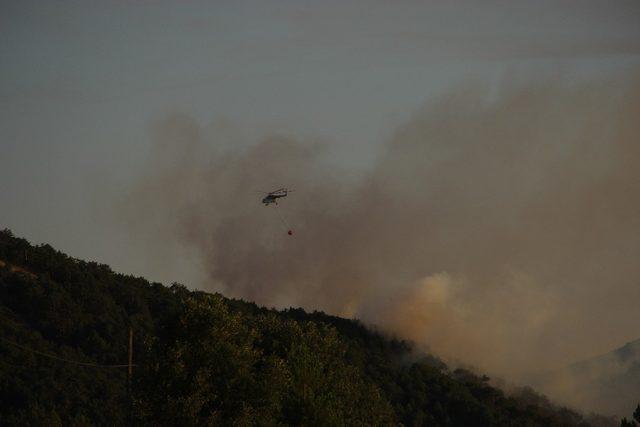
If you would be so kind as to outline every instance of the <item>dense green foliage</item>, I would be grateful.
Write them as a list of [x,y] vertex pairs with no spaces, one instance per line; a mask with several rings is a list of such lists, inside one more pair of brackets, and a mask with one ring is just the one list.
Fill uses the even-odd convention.
[[[6,231],[0,232],[0,419],[3,425],[328,425],[538,426],[606,424],[606,420],[592,417],[589,421],[573,411],[552,405],[547,399],[527,388],[510,395],[490,385],[488,378],[463,370],[450,371],[445,364],[430,356],[418,358],[408,343],[386,337],[354,321],[298,309],[279,311],[202,292],[192,292],[177,283],[169,288],[138,278],[116,274],[106,266],[71,258],[46,245],[35,247]],[[103,365],[127,364],[129,327],[134,330],[134,375],[128,387],[126,368],[82,366],[71,361]]]

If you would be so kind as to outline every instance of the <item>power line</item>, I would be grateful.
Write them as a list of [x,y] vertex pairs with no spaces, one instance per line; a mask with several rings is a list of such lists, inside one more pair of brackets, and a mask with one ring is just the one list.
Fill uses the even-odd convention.
[[73,360],[63,358],[53,355],[41,352],[24,346],[11,341],[4,338],[0,338],[4,342],[20,349],[31,352],[38,355],[52,359],[64,362],[86,367],[107,368],[128,368],[131,366],[138,366],[134,364],[123,364],[105,365],[85,362],[81,362]]

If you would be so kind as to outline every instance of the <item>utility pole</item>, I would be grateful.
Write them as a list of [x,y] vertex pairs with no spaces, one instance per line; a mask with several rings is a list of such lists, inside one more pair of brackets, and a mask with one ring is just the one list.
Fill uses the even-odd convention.
[[131,325],[129,328],[129,335],[128,358],[128,366],[127,387],[127,391],[129,403],[129,423],[132,423],[133,419],[133,409],[132,386],[132,370],[133,366],[132,362],[133,354],[133,330]]
[[129,387],[131,386],[132,372],[132,363],[133,347],[132,349],[133,341],[133,330],[131,326],[130,325],[129,332],[129,341],[128,362],[128,375]]

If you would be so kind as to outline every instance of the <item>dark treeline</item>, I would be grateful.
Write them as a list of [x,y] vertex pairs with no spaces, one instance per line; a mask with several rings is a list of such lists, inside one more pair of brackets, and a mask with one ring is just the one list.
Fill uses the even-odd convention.
[[[614,420],[592,415],[585,417],[569,409],[557,406],[527,387],[509,394],[489,385],[489,378],[461,369],[452,370],[433,356],[417,357],[409,343],[383,336],[355,321],[298,309],[279,311],[205,292],[193,292],[178,284],[168,287],[139,278],[114,273],[108,266],[74,259],[46,245],[34,246],[4,230],[0,234],[0,424],[7,425],[322,425],[561,426],[614,425]],[[130,386],[127,380],[127,368],[103,366],[84,366],[77,364],[118,365],[127,364],[129,327],[134,331],[133,352],[135,365]]]

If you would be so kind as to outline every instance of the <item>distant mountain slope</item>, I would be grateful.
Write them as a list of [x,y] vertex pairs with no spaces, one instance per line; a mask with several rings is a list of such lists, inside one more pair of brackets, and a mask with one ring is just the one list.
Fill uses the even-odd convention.
[[[192,292],[177,284],[167,287],[143,279],[114,273],[105,265],[70,258],[47,245],[34,246],[5,230],[0,233],[0,421],[4,425],[339,425],[524,426],[566,426],[613,425],[611,420],[593,416],[587,420],[573,411],[553,405],[546,398],[526,388],[509,396],[488,384],[488,378],[463,370],[451,371],[435,357],[416,358],[409,343],[387,338],[355,321],[297,309],[278,311],[204,292]],[[130,327],[134,331],[133,347],[134,367],[132,381],[128,384],[126,368]]]
[[562,370],[551,373],[539,385],[547,389],[558,391],[564,395],[571,395],[574,404],[589,407],[598,412],[608,414],[626,415],[631,414],[640,400],[640,338],[606,354],[572,364]]

